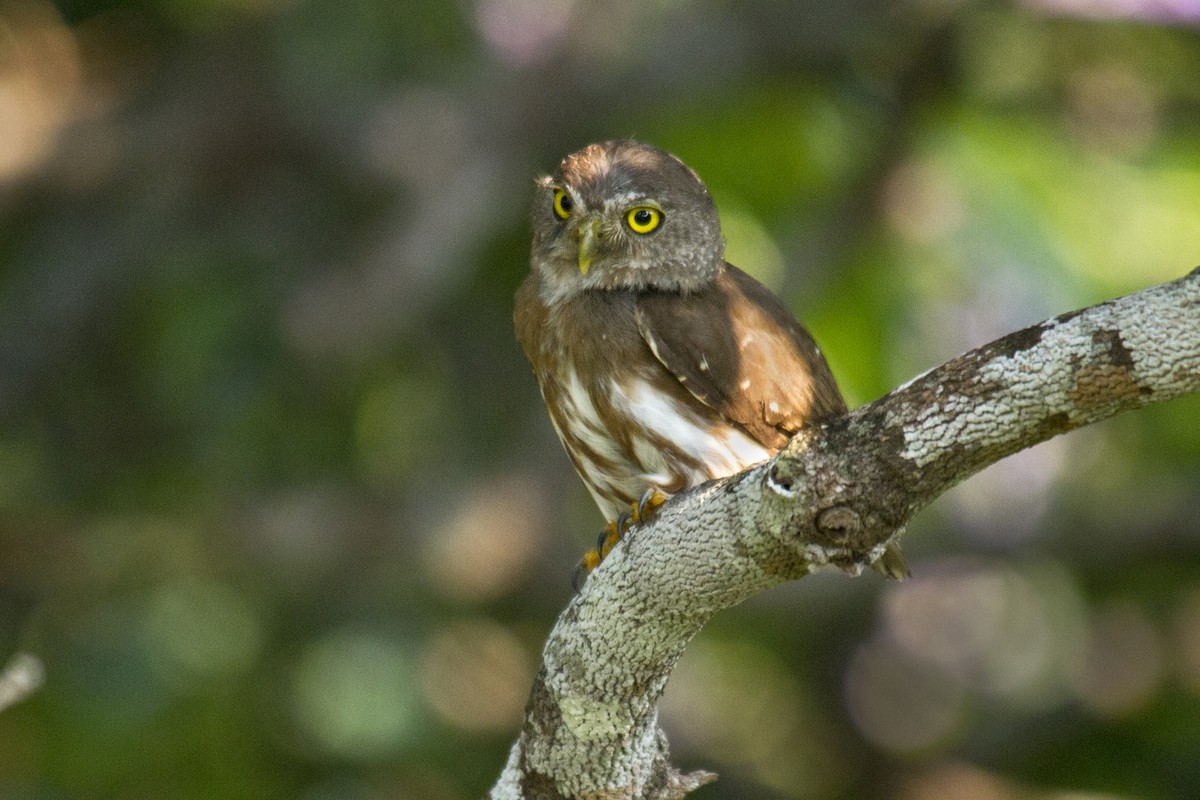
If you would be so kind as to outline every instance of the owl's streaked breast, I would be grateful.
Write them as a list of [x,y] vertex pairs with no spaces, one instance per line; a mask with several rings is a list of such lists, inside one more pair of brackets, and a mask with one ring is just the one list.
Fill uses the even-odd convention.
[[590,290],[567,294],[548,293],[545,273],[534,269],[517,293],[516,334],[529,359],[558,437],[596,504],[608,519],[614,519],[652,487],[670,495],[709,480],[730,475],[770,457],[774,453],[728,419],[695,398],[657,358],[637,327],[635,294],[628,290]]
[[640,376],[623,381],[614,379],[601,386],[585,387],[576,372],[568,367],[563,373],[539,375],[539,382],[556,432],[582,479],[605,516],[611,519],[634,502],[648,488],[653,487],[669,494],[711,479],[733,474],[770,457],[771,453],[740,430],[711,414],[697,413],[694,404],[684,404],[655,388],[652,377]]
[[[552,310],[537,302],[535,317],[517,321],[522,346],[539,354],[535,375],[555,429],[575,467],[601,511],[612,520],[651,487],[670,494],[704,481],[732,474],[770,457],[771,452],[711,409],[694,401],[676,378],[651,356],[633,321],[633,305],[618,293],[590,293]],[[522,292],[536,293],[536,286],[522,287]]]

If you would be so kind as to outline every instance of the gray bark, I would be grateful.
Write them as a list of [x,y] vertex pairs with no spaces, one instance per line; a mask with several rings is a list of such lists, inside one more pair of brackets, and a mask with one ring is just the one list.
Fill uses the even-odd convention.
[[672,669],[688,642],[714,613],[784,581],[798,579],[820,565],[834,565],[855,575],[876,560],[919,510],[955,484],[1005,456],[1057,435],[1127,410],[1200,390],[1200,267],[1183,278],[1032,326],[965,354],[917,378],[883,398],[820,427],[804,430],[774,459],[726,479],[708,483],[671,499],[649,523],[634,529],[593,574],[562,613],[548,639],[520,733],[501,776],[488,796],[494,800],[525,798],[677,799],[716,776],[706,773],[681,774],[669,764],[666,737],[657,725],[657,703]]

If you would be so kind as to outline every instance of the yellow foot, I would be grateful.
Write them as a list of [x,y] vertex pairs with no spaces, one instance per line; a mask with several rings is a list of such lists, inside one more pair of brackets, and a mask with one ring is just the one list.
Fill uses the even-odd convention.
[[572,586],[577,592],[582,583],[582,579],[597,567],[629,530],[633,526],[649,519],[666,500],[667,496],[659,490],[651,488],[645,491],[639,500],[606,526],[598,537],[596,547],[586,552],[574,570],[572,576]]

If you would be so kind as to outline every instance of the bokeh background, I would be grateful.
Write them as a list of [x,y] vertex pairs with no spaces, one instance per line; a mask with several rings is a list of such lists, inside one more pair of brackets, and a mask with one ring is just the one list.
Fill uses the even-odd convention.
[[[568,574],[602,522],[557,444],[510,326],[512,295],[527,270],[530,180],[587,141],[633,134],[676,152],[704,176],[723,214],[731,259],[776,289],[815,332],[853,406],[962,351],[1043,318],[1180,276],[1200,262],[1200,6],[1191,0],[818,2],[475,0],[417,2],[304,0],[3,0],[0,4],[0,661],[41,665],[44,687],[0,713],[0,798],[299,798],[303,800],[452,800],[481,797],[498,774],[515,734],[545,634],[570,595]],[[902,585],[825,573],[768,593],[713,620],[681,661],[662,708],[677,764],[722,773],[698,798],[1168,799],[1200,797],[1200,397],[1125,415],[1017,455],[965,483],[921,515],[904,539],[917,577]]]

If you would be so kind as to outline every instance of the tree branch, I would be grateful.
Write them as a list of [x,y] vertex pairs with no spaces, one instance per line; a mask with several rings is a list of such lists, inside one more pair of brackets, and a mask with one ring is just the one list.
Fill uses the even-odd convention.
[[687,644],[713,614],[783,581],[800,578],[817,566],[832,564],[854,574],[877,559],[918,511],[953,485],[1004,457],[1063,432],[1102,420],[1119,412],[1200,390],[1200,267],[1182,279],[1034,325],[965,354],[917,378],[892,393],[826,425],[802,431],[775,459],[728,478],[710,482],[671,499],[646,526],[633,530],[594,573],[559,618],[547,642],[522,729],[503,772],[489,796],[494,800],[522,798],[679,798],[715,777],[708,773],[681,774],[669,764],[666,737],[657,726],[657,703],[672,669]]

